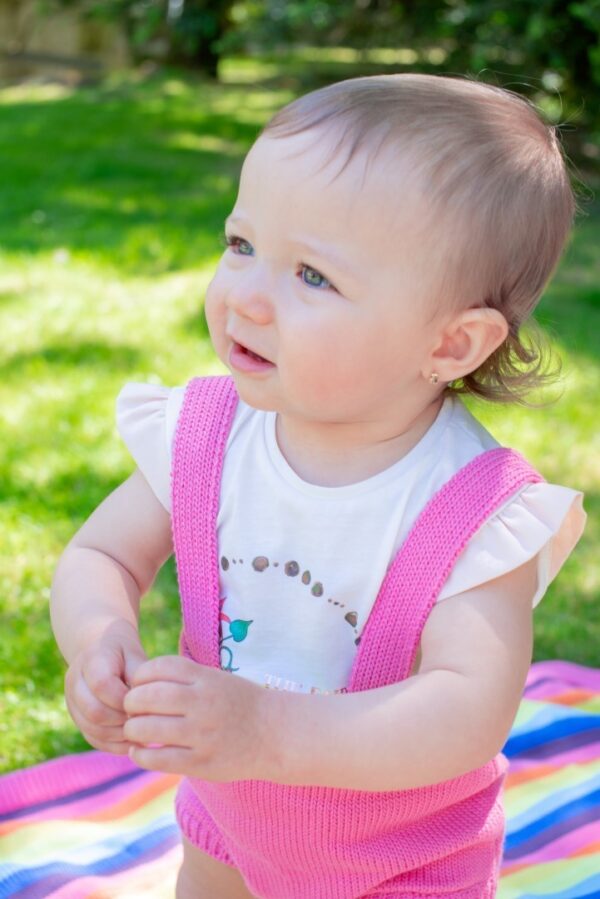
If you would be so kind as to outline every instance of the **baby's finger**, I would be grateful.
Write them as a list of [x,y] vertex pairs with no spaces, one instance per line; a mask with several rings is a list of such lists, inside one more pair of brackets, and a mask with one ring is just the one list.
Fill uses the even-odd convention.
[[141,648],[129,651],[127,649],[124,654],[124,680],[127,685],[131,684],[136,671],[143,664],[148,660],[146,655]]
[[185,735],[185,718],[178,716],[165,716],[143,715],[130,718],[123,727],[124,738],[130,742],[147,746],[154,744],[181,747],[189,747],[189,741]]
[[96,697],[106,706],[119,712],[123,712],[123,700],[128,688],[124,682],[113,657],[99,656],[95,655],[86,662],[83,672],[84,678],[92,694]]
[[87,742],[95,749],[117,755],[127,755],[131,747],[131,743],[124,741],[115,742],[100,740],[95,738],[83,732],[83,735]]
[[67,702],[72,715],[74,711],[87,723],[94,725],[119,727],[123,725],[127,718],[123,711],[117,711],[102,703],[91,691],[88,685],[82,677],[78,677],[73,684],[68,684],[66,692]]
[[90,737],[105,742],[119,742],[124,740],[123,731],[123,725],[115,726],[105,726],[101,724],[96,724],[87,719],[78,707],[67,697],[66,703],[69,712],[76,726],[86,737]]
[[189,701],[187,685],[170,682],[155,682],[133,687],[126,696],[124,700],[124,710],[129,715],[146,715],[150,714],[167,715],[184,715]]
[[82,720],[80,730],[88,741],[93,740],[104,745],[114,745],[128,742],[124,736],[123,728],[107,728],[97,727],[88,724]]
[[131,682],[131,687],[158,681],[167,681],[191,685],[198,679],[201,671],[205,667],[182,656],[163,656],[151,659],[139,666],[135,672]]
[[136,764],[145,769],[159,771],[165,773],[181,774],[187,772],[190,768],[193,758],[192,750],[170,746],[153,747],[131,746],[129,750],[129,758]]

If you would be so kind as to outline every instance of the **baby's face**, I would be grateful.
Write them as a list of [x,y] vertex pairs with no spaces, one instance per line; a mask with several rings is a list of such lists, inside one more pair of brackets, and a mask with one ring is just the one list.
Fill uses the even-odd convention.
[[423,386],[423,367],[433,336],[428,319],[433,284],[427,274],[429,254],[436,251],[432,240],[423,242],[424,202],[411,191],[410,173],[391,175],[389,161],[379,156],[365,172],[365,158],[354,159],[338,178],[339,161],[324,168],[331,138],[316,131],[285,138],[260,137],[244,162],[237,201],[225,224],[228,245],[206,294],[206,315],[216,352],[230,370],[241,398],[252,406],[319,422],[363,421],[384,414],[399,402],[406,402],[407,392]]

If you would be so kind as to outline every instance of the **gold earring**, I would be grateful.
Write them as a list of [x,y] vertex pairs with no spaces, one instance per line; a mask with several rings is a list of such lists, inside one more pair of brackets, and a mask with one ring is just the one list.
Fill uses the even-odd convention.
[[439,380],[439,376],[437,372],[432,372],[429,378],[430,383],[435,384],[437,384]]

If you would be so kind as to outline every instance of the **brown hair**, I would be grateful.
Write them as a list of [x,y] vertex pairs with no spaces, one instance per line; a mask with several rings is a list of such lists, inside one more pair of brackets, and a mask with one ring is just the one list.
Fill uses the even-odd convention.
[[[483,306],[499,309],[509,325],[508,337],[480,367],[447,387],[446,392],[467,393],[498,402],[517,402],[528,405],[524,395],[554,379],[557,372],[544,370],[550,343],[530,317],[556,267],[570,231],[576,206],[556,129],[545,123],[531,102],[510,91],[464,78],[417,74],[398,74],[350,79],[319,89],[295,100],[276,113],[262,132],[270,137],[284,137],[317,128],[335,129],[341,136],[334,152],[347,151],[343,169],[362,147],[375,155],[384,146],[408,156],[416,179],[420,179],[436,228],[450,236],[436,249],[441,292],[452,309]],[[520,328],[527,320],[529,333],[524,341]]]

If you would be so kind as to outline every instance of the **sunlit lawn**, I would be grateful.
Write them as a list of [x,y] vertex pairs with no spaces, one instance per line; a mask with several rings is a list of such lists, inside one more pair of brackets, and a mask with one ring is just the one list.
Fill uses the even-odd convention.
[[[269,113],[292,96],[289,87],[263,86],[251,71],[229,68],[229,84],[216,86],[172,73],[137,84],[126,79],[73,92],[51,86],[0,90],[0,332],[1,336],[0,555],[0,771],[87,747],[64,712],[62,693],[63,664],[52,639],[48,617],[49,586],[55,562],[67,540],[100,500],[130,472],[132,463],[114,428],[114,399],[127,380],[182,384],[194,373],[222,372],[211,351],[201,313],[203,292],[220,250],[221,223],[232,205],[242,155]],[[543,301],[539,317],[565,360],[564,395],[558,404],[538,413],[482,407],[479,414],[500,440],[522,451],[551,480],[586,490],[590,518],[587,534],[536,612],[536,658],[557,657],[597,665],[600,637],[598,540],[600,515],[600,448],[596,422],[600,400],[600,274],[597,252],[600,235],[600,209],[590,207],[556,282]],[[143,637],[150,654],[176,651],[179,618],[173,565],[166,565],[145,602]]]

